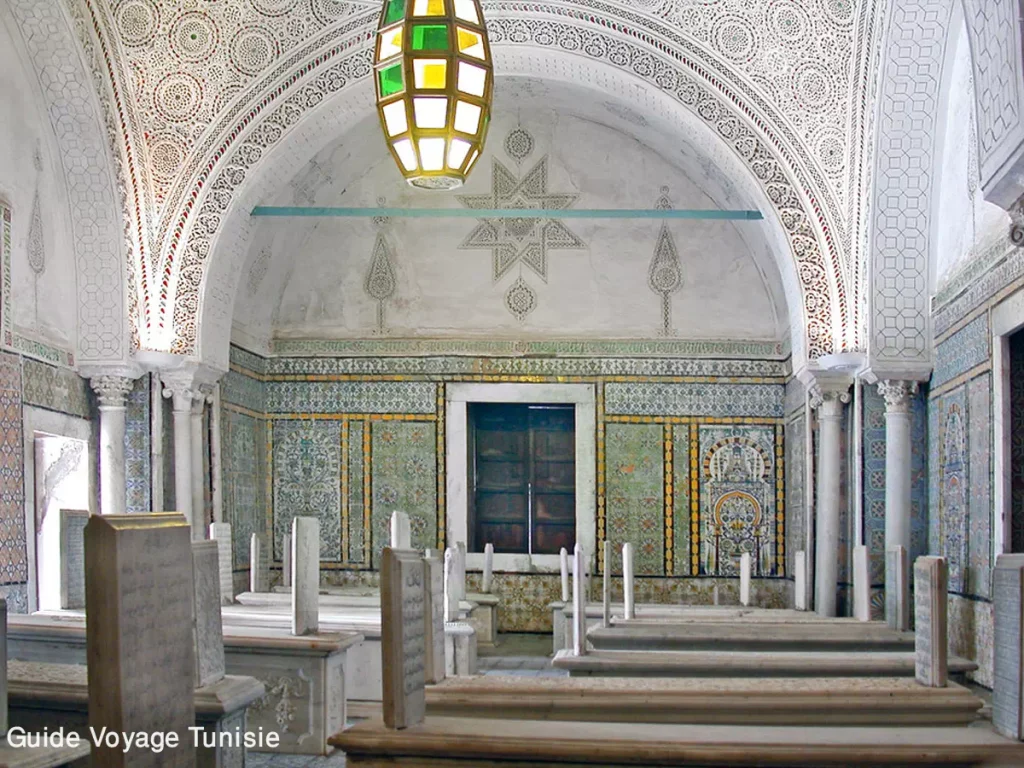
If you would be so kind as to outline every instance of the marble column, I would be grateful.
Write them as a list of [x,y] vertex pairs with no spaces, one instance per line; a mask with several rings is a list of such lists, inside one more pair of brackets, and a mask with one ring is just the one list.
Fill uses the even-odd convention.
[[196,390],[191,406],[190,427],[191,498],[192,509],[197,520],[196,524],[205,529],[205,491],[203,458],[204,446],[203,424],[204,408],[209,398],[208,394],[201,390]]
[[812,392],[812,404],[818,412],[819,433],[818,444],[815,561],[815,610],[820,615],[833,618],[837,613],[837,597],[841,487],[841,449],[843,405],[850,401],[849,388],[845,386],[815,386]]
[[[878,383],[878,389],[885,401],[886,447],[885,532],[885,552],[896,546],[901,546],[911,554],[911,488],[911,439],[910,402],[918,387],[918,382],[901,380],[885,380]],[[896,585],[886,583],[886,590],[894,589]]]
[[113,375],[99,375],[91,378],[90,382],[98,400],[100,416],[99,441],[100,514],[126,513],[126,479],[125,456],[126,422],[126,398],[133,385],[133,378]]
[[175,483],[175,511],[184,515],[191,525],[193,540],[199,540],[203,538],[201,514],[197,514],[193,508],[192,467],[192,404],[198,393],[192,387],[192,382],[178,381],[169,377],[164,377],[163,382],[164,387],[163,396],[172,400]]

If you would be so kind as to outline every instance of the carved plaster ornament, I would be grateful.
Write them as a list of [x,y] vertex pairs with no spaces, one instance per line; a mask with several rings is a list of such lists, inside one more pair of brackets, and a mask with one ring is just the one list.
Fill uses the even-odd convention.
[[911,397],[917,393],[919,386],[918,381],[894,380],[886,380],[878,382],[878,390],[886,402],[886,411],[892,413],[905,413],[909,412]]
[[1009,236],[1012,243],[1018,247],[1024,247],[1024,195],[1013,204],[1009,210],[1011,221]]

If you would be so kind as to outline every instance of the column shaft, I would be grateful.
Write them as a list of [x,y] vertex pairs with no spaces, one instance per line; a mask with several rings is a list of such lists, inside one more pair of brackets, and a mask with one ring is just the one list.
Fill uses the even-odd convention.
[[126,512],[126,480],[125,457],[126,422],[126,397],[132,386],[132,379],[120,376],[108,376],[104,375],[91,378],[91,384],[98,397],[100,417],[99,440],[100,514],[117,514]]
[[[879,391],[886,403],[886,484],[885,507],[885,545],[886,551],[895,546],[905,547],[908,557],[912,557],[911,538],[912,503],[911,498],[911,437],[910,398],[917,390],[917,382],[889,380],[878,383]],[[887,581],[886,590],[895,590],[898,586]],[[887,573],[887,578],[895,578],[897,574]],[[887,553],[875,553],[875,555],[885,557]],[[902,576],[909,579],[909,573]]]
[[827,393],[819,409],[819,446],[818,450],[816,538],[815,557],[815,610],[820,615],[829,617],[837,615],[837,594],[839,550],[841,451],[843,398],[833,393]]
[[200,521],[195,521],[192,500],[192,462],[191,409],[192,393],[188,390],[171,392],[173,407],[173,422],[175,485],[175,511],[184,515],[192,527],[193,539],[202,539],[201,531],[197,536],[197,528],[201,527]]
[[[205,503],[203,461],[203,413],[205,398],[200,396],[193,399],[190,421],[190,428],[191,490],[192,508],[195,519],[193,523],[193,530],[197,525],[201,530],[205,528]],[[204,538],[202,534],[199,539]]]

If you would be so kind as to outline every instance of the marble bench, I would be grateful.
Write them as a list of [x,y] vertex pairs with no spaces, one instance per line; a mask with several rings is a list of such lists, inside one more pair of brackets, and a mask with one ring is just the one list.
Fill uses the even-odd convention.
[[[860,653],[838,652],[774,652],[686,651],[663,652],[649,651],[595,651],[579,657],[567,651],[559,651],[552,661],[553,667],[568,671],[571,677],[666,677],[670,678],[765,677],[913,677],[915,673],[915,654],[911,652],[882,652]],[[948,668],[950,676],[963,676],[978,669],[977,663],[958,657],[949,657]]]
[[475,718],[429,717],[424,723],[401,730],[387,730],[379,719],[359,723],[330,739],[333,745],[345,752],[347,768],[488,768],[585,765],[594,768],[700,765],[754,768],[820,768],[825,765],[876,768],[999,766],[1024,766],[1024,745],[999,736],[986,727],[926,728],[762,726],[651,724],[632,723],[627,727],[610,727],[605,723],[572,723],[530,720],[484,720]]
[[[279,752],[318,755],[326,754],[329,749],[326,740],[330,734],[343,727],[346,721],[347,692],[350,684],[346,674],[349,650],[363,648],[363,636],[353,632],[297,636],[278,629],[224,626],[225,667],[229,675],[251,676],[263,683],[266,689],[249,709],[248,726],[250,731],[276,732],[280,735]],[[81,665],[86,663],[85,627],[84,618],[34,615],[10,616],[8,624],[8,659]],[[380,669],[379,652],[375,668]]]
[[[87,669],[84,665],[10,660],[7,664],[9,724],[34,732],[47,728],[51,731],[60,726],[88,737],[88,709],[89,703]],[[263,686],[251,677],[228,675],[216,683],[194,690],[195,724],[210,733],[238,733],[247,727],[246,712],[265,692]],[[219,768],[244,764],[244,746],[206,748],[201,746],[196,749],[196,768]]]
[[493,675],[447,679],[426,689],[427,716],[622,722],[759,725],[796,725],[963,726],[975,721],[984,702],[956,683],[944,688],[926,688],[910,678],[712,678],[683,680],[659,678],[537,678]]
[[642,624],[629,623],[607,627],[595,627],[587,633],[589,645],[596,650],[661,651],[703,650],[732,651],[849,651],[900,651],[913,652],[915,644],[914,633],[897,632],[878,622],[836,623],[831,622],[789,623],[736,620],[732,622],[696,622],[665,624]]

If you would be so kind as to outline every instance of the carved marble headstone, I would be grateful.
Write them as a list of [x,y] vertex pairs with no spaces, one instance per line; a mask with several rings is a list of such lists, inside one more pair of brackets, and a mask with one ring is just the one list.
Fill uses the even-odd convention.
[[394,511],[391,516],[390,521],[390,546],[394,549],[412,549],[411,536],[411,527],[409,517],[405,512],[399,511]]
[[481,592],[487,594],[491,592],[493,577],[494,548],[492,543],[486,543],[484,550],[484,562],[481,583]]
[[751,555],[747,552],[742,552],[740,559],[740,602],[742,606],[750,606],[751,574]]
[[219,574],[219,552],[218,543],[212,539],[192,542],[192,551],[194,590],[194,608],[193,625],[196,653],[196,687],[203,687],[223,679],[225,672],[225,663],[221,608],[221,588]]
[[906,548],[902,546],[895,546],[888,549],[886,553],[885,574],[886,591],[885,595],[886,605],[886,621],[889,627],[897,631],[909,631],[910,625],[909,558]]
[[457,566],[457,551],[451,547],[445,550],[444,561],[444,622],[450,622],[458,620],[458,612],[459,600],[456,574]]
[[282,536],[282,586],[291,588],[292,583],[292,537],[289,533]]
[[870,566],[868,548],[864,545],[855,545],[853,553],[853,563],[854,617],[861,621],[866,622],[871,620],[870,594],[871,590],[870,581]]
[[570,600],[569,561],[569,557],[566,548],[562,547],[560,551],[561,588],[561,596],[562,602],[567,604]]
[[[91,516],[85,529],[87,666],[90,728],[132,733],[176,732],[181,745],[192,745],[189,727],[195,724],[193,697],[195,662],[192,623],[193,584],[190,523],[178,513]],[[158,753],[148,750],[133,750],[126,754],[121,748],[102,746],[92,748],[91,764],[108,768],[194,768],[196,750],[184,747]]]
[[85,607],[85,585],[84,530],[89,518],[89,511],[60,509],[60,591],[61,607],[65,609],[81,609]]
[[233,563],[232,534],[231,525],[226,523],[211,523],[210,528],[210,538],[217,542],[218,550],[220,597],[222,605],[230,605],[234,600]]
[[808,609],[807,596],[807,565],[806,552],[802,550],[794,553],[794,605],[796,610],[806,611]]
[[467,551],[465,542],[456,542],[455,551],[456,549],[456,572],[455,570],[457,593],[458,599],[461,601],[466,599],[466,555]]
[[436,557],[423,557],[423,589],[426,600],[423,610],[426,627],[426,679],[428,683],[440,683],[444,678],[444,564]]
[[997,556],[994,572],[993,596],[994,612],[994,683],[992,699],[992,722],[995,729],[1003,735],[1016,740],[1024,740],[1024,554],[1005,554]]
[[320,527],[318,518],[297,516],[292,521],[291,547],[292,553],[291,559],[292,631],[295,635],[315,634],[319,628],[318,620],[319,616]]
[[606,539],[603,546],[603,626],[608,627],[611,623],[611,567],[613,547],[610,541]]
[[267,544],[263,535],[253,532],[250,542],[250,591],[260,593],[269,591],[269,553]]
[[424,591],[426,600],[424,609],[426,640],[426,682],[430,684],[440,683],[444,680],[446,667],[445,646],[444,583],[443,562],[435,557],[424,557]]
[[945,687],[947,683],[947,567],[944,557],[919,557],[914,566],[915,588],[915,665],[917,682],[928,687]]
[[585,577],[586,569],[585,554],[581,545],[577,543],[574,549],[573,588],[573,642],[574,654],[578,656],[584,655],[586,646],[586,620]]
[[635,619],[634,589],[633,552],[632,543],[626,542],[622,548],[623,578],[624,606],[624,619]]
[[424,561],[417,553],[406,550],[393,550],[389,547],[383,549],[381,575],[381,600],[382,620],[381,631],[383,674],[383,717],[386,728],[401,729],[421,723],[425,714],[426,627],[425,611]]

